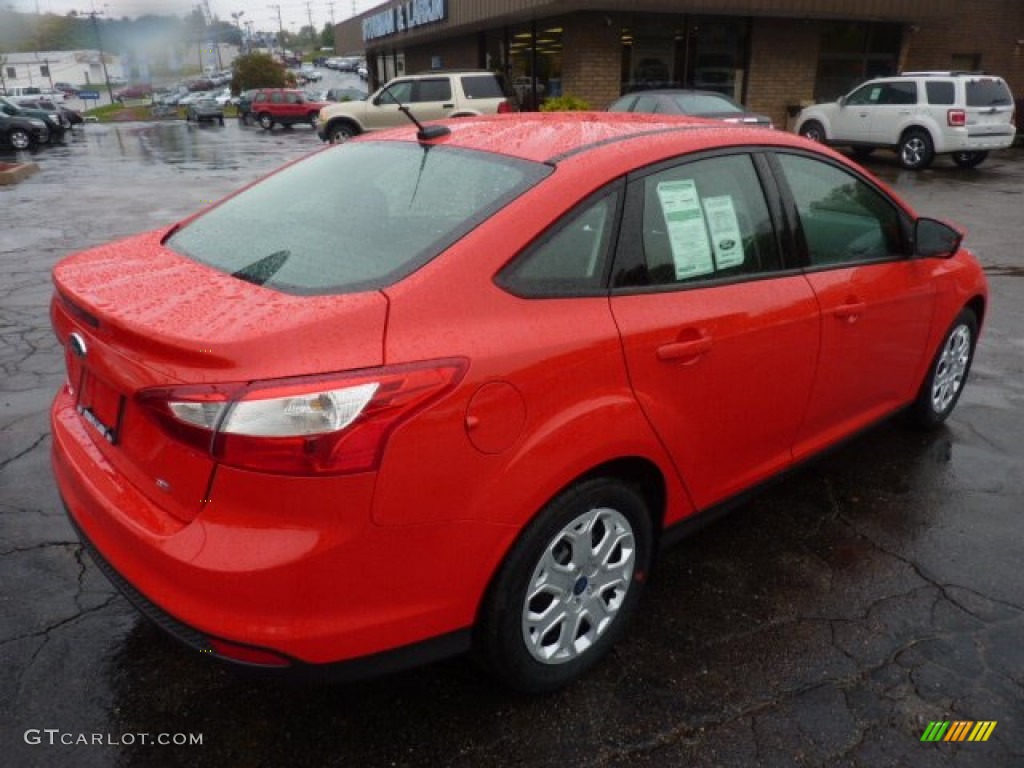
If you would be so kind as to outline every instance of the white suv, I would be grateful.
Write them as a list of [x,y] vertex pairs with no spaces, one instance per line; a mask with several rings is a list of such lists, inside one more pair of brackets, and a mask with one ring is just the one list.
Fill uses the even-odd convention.
[[981,163],[990,151],[1011,146],[1015,137],[1013,96],[1003,78],[977,73],[955,72],[908,72],[897,76],[871,80],[835,102],[815,105],[802,110],[797,119],[796,131],[805,137],[832,145],[851,146],[858,157],[865,157],[876,148],[895,149],[902,167],[915,170],[929,167],[937,154],[949,154],[960,167],[974,167]]

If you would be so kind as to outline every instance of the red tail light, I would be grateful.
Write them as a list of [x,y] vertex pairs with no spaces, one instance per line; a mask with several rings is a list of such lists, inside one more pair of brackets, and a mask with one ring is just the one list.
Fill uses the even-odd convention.
[[952,109],[947,111],[947,121],[949,126],[954,127],[962,127],[966,125],[966,114],[965,110],[957,109]]
[[388,437],[397,426],[453,389],[466,369],[464,360],[446,360],[358,371],[344,374],[313,376],[251,383],[188,386],[147,390],[138,394],[139,404],[173,437],[211,454],[213,459],[231,466],[281,474],[315,475],[355,473],[377,468]]
[[499,102],[497,109],[497,114],[505,114],[514,112],[511,105],[507,99]]

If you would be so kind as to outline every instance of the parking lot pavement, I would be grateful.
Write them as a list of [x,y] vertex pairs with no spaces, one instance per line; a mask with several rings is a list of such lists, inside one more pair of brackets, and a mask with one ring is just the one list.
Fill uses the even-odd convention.
[[[65,144],[35,154],[41,173],[0,193],[0,681],[0,749],[8,766],[75,766],[646,766],[686,765],[1001,766],[1024,764],[1024,548],[1020,524],[1024,498],[1024,264],[1018,241],[1024,153],[1003,153],[972,172],[941,162],[922,174],[904,172],[882,154],[869,165],[922,211],[963,223],[990,276],[993,299],[970,382],[948,427],[925,435],[889,422],[791,477],[662,557],[633,631],[587,679],[560,694],[529,699],[501,691],[461,658],[388,678],[337,687],[286,687],[237,677],[162,636],[118,596],[81,549],[66,521],[49,475],[47,406],[63,377],[63,361],[48,326],[49,268],[67,252],[175,220],[320,143],[308,128],[273,130],[175,124],[89,126]],[[920,739],[932,721],[995,721],[989,741],[925,743]]]

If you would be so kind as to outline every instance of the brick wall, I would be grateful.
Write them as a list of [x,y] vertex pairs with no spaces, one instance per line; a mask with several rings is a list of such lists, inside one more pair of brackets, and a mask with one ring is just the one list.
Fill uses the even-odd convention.
[[975,54],[979,56],[981,69],[1005,77],[1016,97],[1024,99],[1024,45],[1018,45],[1018,40],[1024,43],[1024,3],[1019,0],[964,0],[955,14],[949,17],[910,26],[905,36],[904,70],[943,70],[951,68],[953,54]]
[[770,115],[776,127],[786,128],[788,117],[787,106],[812,100],[816,73],[821,29],[818,22],[790,19],[762,19],[753,19],[751,34],[751,54],[745,103],[750,110]]
[[593,13],[574,14],[566,20],[562,35],[562,91],[564,95],[584,98],[595,110],[603,110],[620,95],[621,65],[621,25],[610,15]]
[[477,69],[483,66],[480,60],[479,44],[477,35],[467,35],[436,43],[405,49],[405,66],[406,72],[411,74],[431,69],[432,57],[441,56],[441,67],[445,69]]

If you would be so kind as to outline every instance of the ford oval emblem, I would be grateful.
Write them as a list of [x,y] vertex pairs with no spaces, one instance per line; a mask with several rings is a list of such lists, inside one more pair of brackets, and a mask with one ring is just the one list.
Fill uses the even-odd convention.
[[83,337],[78,332],[71,332],[69,340],[69,346],[74,355],[80,358],[84,358],[87,353],[87,346]]

